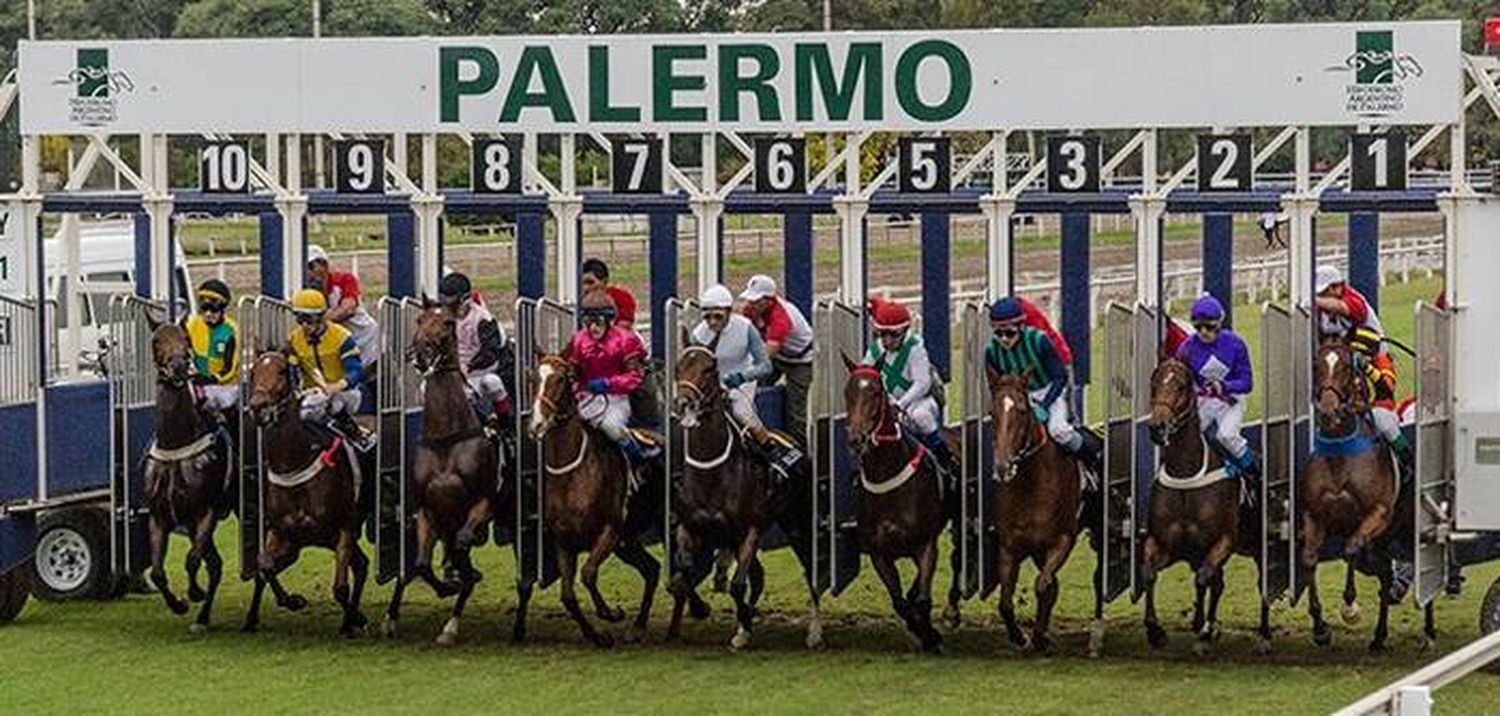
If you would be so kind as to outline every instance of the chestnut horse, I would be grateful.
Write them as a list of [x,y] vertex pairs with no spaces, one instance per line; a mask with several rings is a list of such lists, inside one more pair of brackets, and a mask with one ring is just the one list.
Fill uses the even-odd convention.
[[[144,492],[149,511],[150,579],[174,614],[185,614],[190,607],[172,592],[163,564],[173,530],[187,529],[191,544],[185,563],[189,581],[188,600],[203,603],[190,630],[199,635],[208,629],[212,607],[222,579],[223,562],[213,539],[219,520],[227,514],[232,495],[236,494],[237,463],[233,447],[225,433],[217,429],[198,407],[190,384],[197,373],[188,333],[178,324],[159,324],[152,331],[152,353],[157,372],[157,390],[154,439],[143,461]],[[207,567],[208,582],[206,591],[199,586],[197,576],[200,564]]]
[[[461,616],[478,580],[470,552],[483,539],[494,516],[499,483],[497,443],[487,434],[471,404],[467,383],[458,360],[456,320],[439,305],[424,301],[407,357],[423,377],[422,436],[414,459],[412,499],[416,510],[416,560],[411,576],[396,583],[383,627],[387,636],[395,636],[404,590],[413,578],[421,578],[442,598],[457,595],[450,616],[436,641],[444,646],[457,641]],[[443,543],[448,560],[458,574],[458,584],[439,581],[433,570],[433,550],[438,541]]]
[[[1198,638],[1195,649],[1203,653],[1219,634],[1218,609],[1224,586],[1224,566],[1232,555],[1238,553],[1258,558],[1258,523],[1251,514],[1240,520],[1240,481],[1223,476],[1224,459],[1207,443],[1200,420],[1193,375],[1188,365],[1172,357],[1158,363],[1151,377],[1151,411],[1148,424],[1153,442],[1160,446],[1162,464],[1150,491],[1146,534],[1141,555],[1142,590],[1145,594],[1145,624],[1148,641],[1154,649],[1164,647],[1168,637],[1158,618],[1154,599],[1157,574],[1178,561],[1185,561],[1195,573],[1195,596],[1192,628]],[[1262,596],[1257,649],[1266,653],[1270,645],[1269,606]]]
[[[879,367],[854,364],[846,354],[843,358],[849,374],[844,390],[849,447],[860,462],[860,489],[855,492],[856,532],[862,550],[870,556],[871,563],[887,590],[895,613],[903,619],[909,634],[925,652],[941,652],[943,639],[932,623],[932,588],[937,565],[939,537],[950,516],[940,480],[929,460],[924,459],[925,448],[905,439],[895,408],[884,388]],[[903,591],[895,560],[908,557],[914,561],[918,572],[908,591]]]
[[[992,396],[996,493],[997,569],[1001,591],[999,609],[1011,645],[1046,653],[1054,645],[1049,633],[1052,612],[1060,594],[1056,576],[1073,549],[1079,529],[1082,494],[1080,467],[1049,437],[1044,425],[1035,418],[1029,396],[1029,375],[1001,375],[987,364],[987,377]],[[1021,564],[1029,557],[1038,569],[1035,585],[1037,612],[1029,643],[1016,620],[1014,598]]]
[[[645,584],[636,618],[624,637],[627,642],[644,639],[660,570],[659,562],[645,550],[637,538],[660,512],[642,499],[631,499],[629,484],[631,469],[626,457],[615,443],[580,419],[575,391],[576,377],[569,361],[558,354],[544,354],[538,348],[536,390],[529,432],[543,443],[543,518],[546,530],[552,536],[556,561],[561,573],[561,601],[586,638],[601,649],[614,646],[613,636],[597,631],[582,610],[575,592],[576,559],[579,553],[589,553],[580,575],[600,619],[614,623],[626,618],[623,610],[608,605],[598,588],[598,569],[611,554],[616,554],[639,573]],[[517,612],[515,636],[523,639],[527,592],[523,592]]]
[[[1370,402],[1370,388],[1352,350],[1341,340],[1325,340],[1318,349],[1314,366],[1314,398],[1316,430],[1314,450],[1306,465],[1301,483],[1302,537],[1301,565],[1306,571],[1309,615],[1313,622],[1314,640],[1320,646],[1331,644],[1331,632],[1323,616],[1316,575],[1323,545],[1330,539],[1340,540],[1346,567],[1343,617],[1352,624],[1358,616],[1354,578],[1356,570],[1380,580],[1379,617],[1369,649],[1373,652],[1383,651],[1388,634],[1388,613],[1391,603],[1392,561],[1383,543],[1383,534],[1393,527],[1398,491],[1395,466],[1389,452],[1372,429],[1366,417]],[[1425,607],[1424,636],[1429,642],[1436,637],[1431,603]]]
[[261,601],[265,587],[269,584],[279,606],[295,612],[306,607],[306,598],[286,591],[277,575],[296,561],[303,546],[320,546],[334,551],[336,557],[332,593],[345,614],[339,633],[348,638],[363,636],[367,620],[359,608],[370,562],[359,545],[360,528],[373,506],[374,490],[360,483],[372,480],[374,465],[360,464],[353,448],[340,438],[325,448],[300,417],[301,394],[297,390],[287,354],[273,351],[260,354],[251,367],[249,408],[263,433],[264,502],[262,511],[265,528],[257,560],[255,584],[244,628],[245,632],[259,629]]
[[[684,432],[684,476],[676,499],[677,530],[670,588],[675,600],[669,637],[678,635],[683,611],[706,572],[706,565],[695,564],[719,549],[732,555],[737,566],[728,588],[735,602],[738,628],[730,643],[736,651],[749,645],[763,571],[758,556],[759,542],[774,522],[782,524],[798,557],[807,565],[811,554],[807,516],[795,516],[782,507],[796,500],[794,479],[777,486],[765,459],[755,455],[738,428],[730,421],[713,346],[690,346],[683,351],[676,366],[677,397],[673,409]],[[806,639],[807,648],[820,648],[823,644],[818,592],[809,577],[810,607]]]

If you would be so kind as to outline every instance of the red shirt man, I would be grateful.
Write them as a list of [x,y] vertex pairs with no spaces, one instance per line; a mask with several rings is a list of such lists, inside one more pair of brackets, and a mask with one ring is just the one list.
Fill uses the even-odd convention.
[[636,299],[628,288],[617,284],[610,283],[608,265],[598,258],[588,258],[582,265],[581,287],[584,293],[594,290],[604,290],[615,303],[616,311],[615,325],[627,330],[632,330],[637,307]]

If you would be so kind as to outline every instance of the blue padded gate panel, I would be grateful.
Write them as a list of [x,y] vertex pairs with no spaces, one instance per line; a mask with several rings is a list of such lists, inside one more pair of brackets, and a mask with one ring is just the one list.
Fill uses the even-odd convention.
[[[108,383],[100,381],[47,387],[45,391],[46,408],[47,478],[48,492],[51,497],[110,487],[110,395]],[[152,423],[148,416],[143,423],[148,434]]]

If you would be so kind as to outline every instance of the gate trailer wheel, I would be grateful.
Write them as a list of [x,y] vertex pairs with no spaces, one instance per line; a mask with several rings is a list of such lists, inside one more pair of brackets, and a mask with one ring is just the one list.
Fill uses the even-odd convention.
[[26,577],[24,566],[15,568],[8,572],[0,573],[0,626],[14,620],[24,607],[30,594],[29,581]]
[[1482,636],[1500,630],[1500,577],[1497,577],[1489,587],[1481,605],[1480,622],[1480,630]]
[[35,553],[32,563],[32,590],[40,600],[53,601],[109,598],[112,591],[109,534],[103,517],[97,510],[82,508],[45,513],[39,523]]

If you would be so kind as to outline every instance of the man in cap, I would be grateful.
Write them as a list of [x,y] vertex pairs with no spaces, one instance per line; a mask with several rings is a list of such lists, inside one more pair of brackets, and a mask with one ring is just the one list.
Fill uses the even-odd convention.
[[220,279],[210,279],[203,282],[197,289],[198,312],[187,318],[183,326],[188,334],[194,358],[197,377],[196,382],[201,404],[207,411],[221,415],[234,409],[239,401],[239,352],[237,344],[237,323],[226,314],[232,296],[229,287]]
[[380,351],[379,327],[373,317],[366,311],[361,302],[361,288],[358,278],[351,273],[336,271],[331,268],[327,252],[319,245],[309,245],[307,252],[307,281],[310,286],[319,290],[327,297],[328,303],[327,319],[349,331],[358,347],[361,364],[367,371],[378,359]]
[[303,389],[318,389],[304,398],[301,408],[302,419],[317,423],[327,418],[337,430],[363,449],[367,448],[365,433],[352,416],[362,402],[361,380],[363,376],[363,366],[355,340],[348,330],[328,319],[329,310],[326,296],[318,289],[303,289],[294,293],[292,307],[297,324],[287,338],[291,354],[290,363],[299,370]]
[[644,380],[645,347],[637,334],[618,325],[615,304],[605,291],[596,289],[585,292],[580,302],[579,312],[582,325],[569,342],[564,354],[573,366],[573,372],[577,377],[578,416],[618,444],[633,466],[638,467],[657,456],[660,449],[637,440],[630,428],[632,413],[629,396]]
[[816,352],[812,327],[797,306],[778,295],[776,282],[766,274],[751,277],[739,298],[745,302],[741,312],[759,332],[774,372],[764,380],[768,384],[773,384],[779,375],[784,377],[783,423],[792,438],[804,444],[807,438],[808,397],[813,375],[813,362]]

